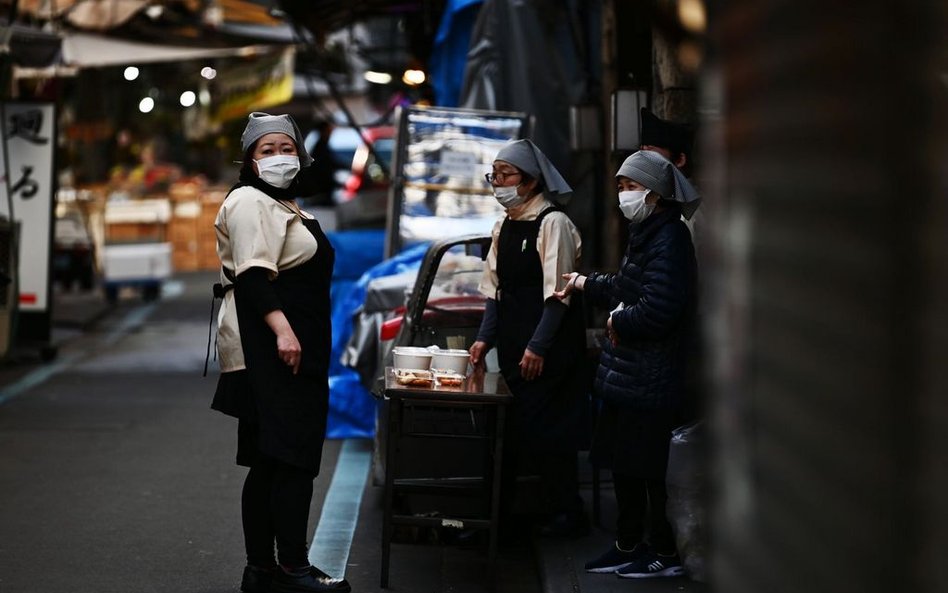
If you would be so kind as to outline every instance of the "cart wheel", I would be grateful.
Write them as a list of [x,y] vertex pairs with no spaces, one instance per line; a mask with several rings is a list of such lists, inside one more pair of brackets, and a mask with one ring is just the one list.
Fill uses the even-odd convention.
[[46,345],[41,347],[39,352],[41,361],[44,362],[49,362],[56,358],[58,354],[58,347],[50,345]]
[[117,304],[118,298],[118,287],[114,285],[107,285],[105,288],[105,295],[107,302],[111,305]]
[[154,301],[158,299],[160,295],[160,285],[156,284],[150,284],[143,287],[143,299],[148,302]]

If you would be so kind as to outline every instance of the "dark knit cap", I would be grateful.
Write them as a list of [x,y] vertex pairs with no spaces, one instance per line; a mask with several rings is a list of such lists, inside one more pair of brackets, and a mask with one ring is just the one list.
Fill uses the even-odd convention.
[[689,126],[659,118],[643,106],[640,113],[641,121],[641,144],[659,147],[667,149],[673,153],[682,153],[689,157],[691,156],[693,133]]

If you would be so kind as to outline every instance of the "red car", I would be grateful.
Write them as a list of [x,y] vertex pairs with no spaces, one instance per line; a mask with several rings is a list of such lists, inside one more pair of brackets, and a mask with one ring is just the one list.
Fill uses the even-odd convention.
[[[363,128],[364,139],[354,151],[350,170],[341,188],[337,189],[334,200],[337,205],[337,215],[340,228],[363,227],[383,227],[386,220],[388,199],[391,182],[391,167],[395,146],[395,128],[390,126]],[[367,143],[371,143],[374,152],[369,150]]]

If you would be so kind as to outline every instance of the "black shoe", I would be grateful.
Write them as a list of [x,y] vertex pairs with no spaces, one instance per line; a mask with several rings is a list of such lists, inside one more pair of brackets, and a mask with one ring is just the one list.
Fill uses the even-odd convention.
[[568,538],[576,538],[588,535],[590,530],[588,520],[585,514],[581,512],[577,513],[567,513],[565,512],[554,515],[551,520],[539,527],[537,534],[542,537],[553,538],[561,537]]
[[640,542],[635,545],[632,550],[621,550],[616,543],[599,557],[585,563],[585,571],[592,573],[614,573],[618,570],[626,568],[643,557],[649,552],[649,548],[647,544]]
[[275,567],[264,568],[250,565],[246,565],[244,569],[240,589],[243,593],[268,593]]
[[669,556],[664,556],[653,552],[649,552],[630,564],[615,571],[619,578],[640,578],[673,577],[684,575],[684,570],[680,558],[677,553]]
[[347,580],[333,578],[317,568],[312,566],[299,573],[288,573],[281,569],[275,571],[269,589],[269,593],[300,593],[323,592],[348,593],[352,590]]

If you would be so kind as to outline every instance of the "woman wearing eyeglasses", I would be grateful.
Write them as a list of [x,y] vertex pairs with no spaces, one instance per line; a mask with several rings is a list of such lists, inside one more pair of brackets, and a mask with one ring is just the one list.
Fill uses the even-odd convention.
[[486,312],[476,340],[470,349],[472,365],[482,365],[487,351],[496,345],[500,369],[514,397],[508,426],[505,454],[505,491],[509,497],[514,475],[539,474],[550,517],[540,528],[541,536],[582,535],[589,529],[578,494],[577,461],[586,404],[584,361],[585,331],[581,302],[577,298],[561,301],[553,296],[560,287],[562,276],[577,267],[581,253],[581,238],[576,227],[562,209],[573,191],[545,155],[529,139],[510,142],[499,151],[487,178],[499,203],[507,210],[492,228],[492,243],[479,289],[487,298]]

